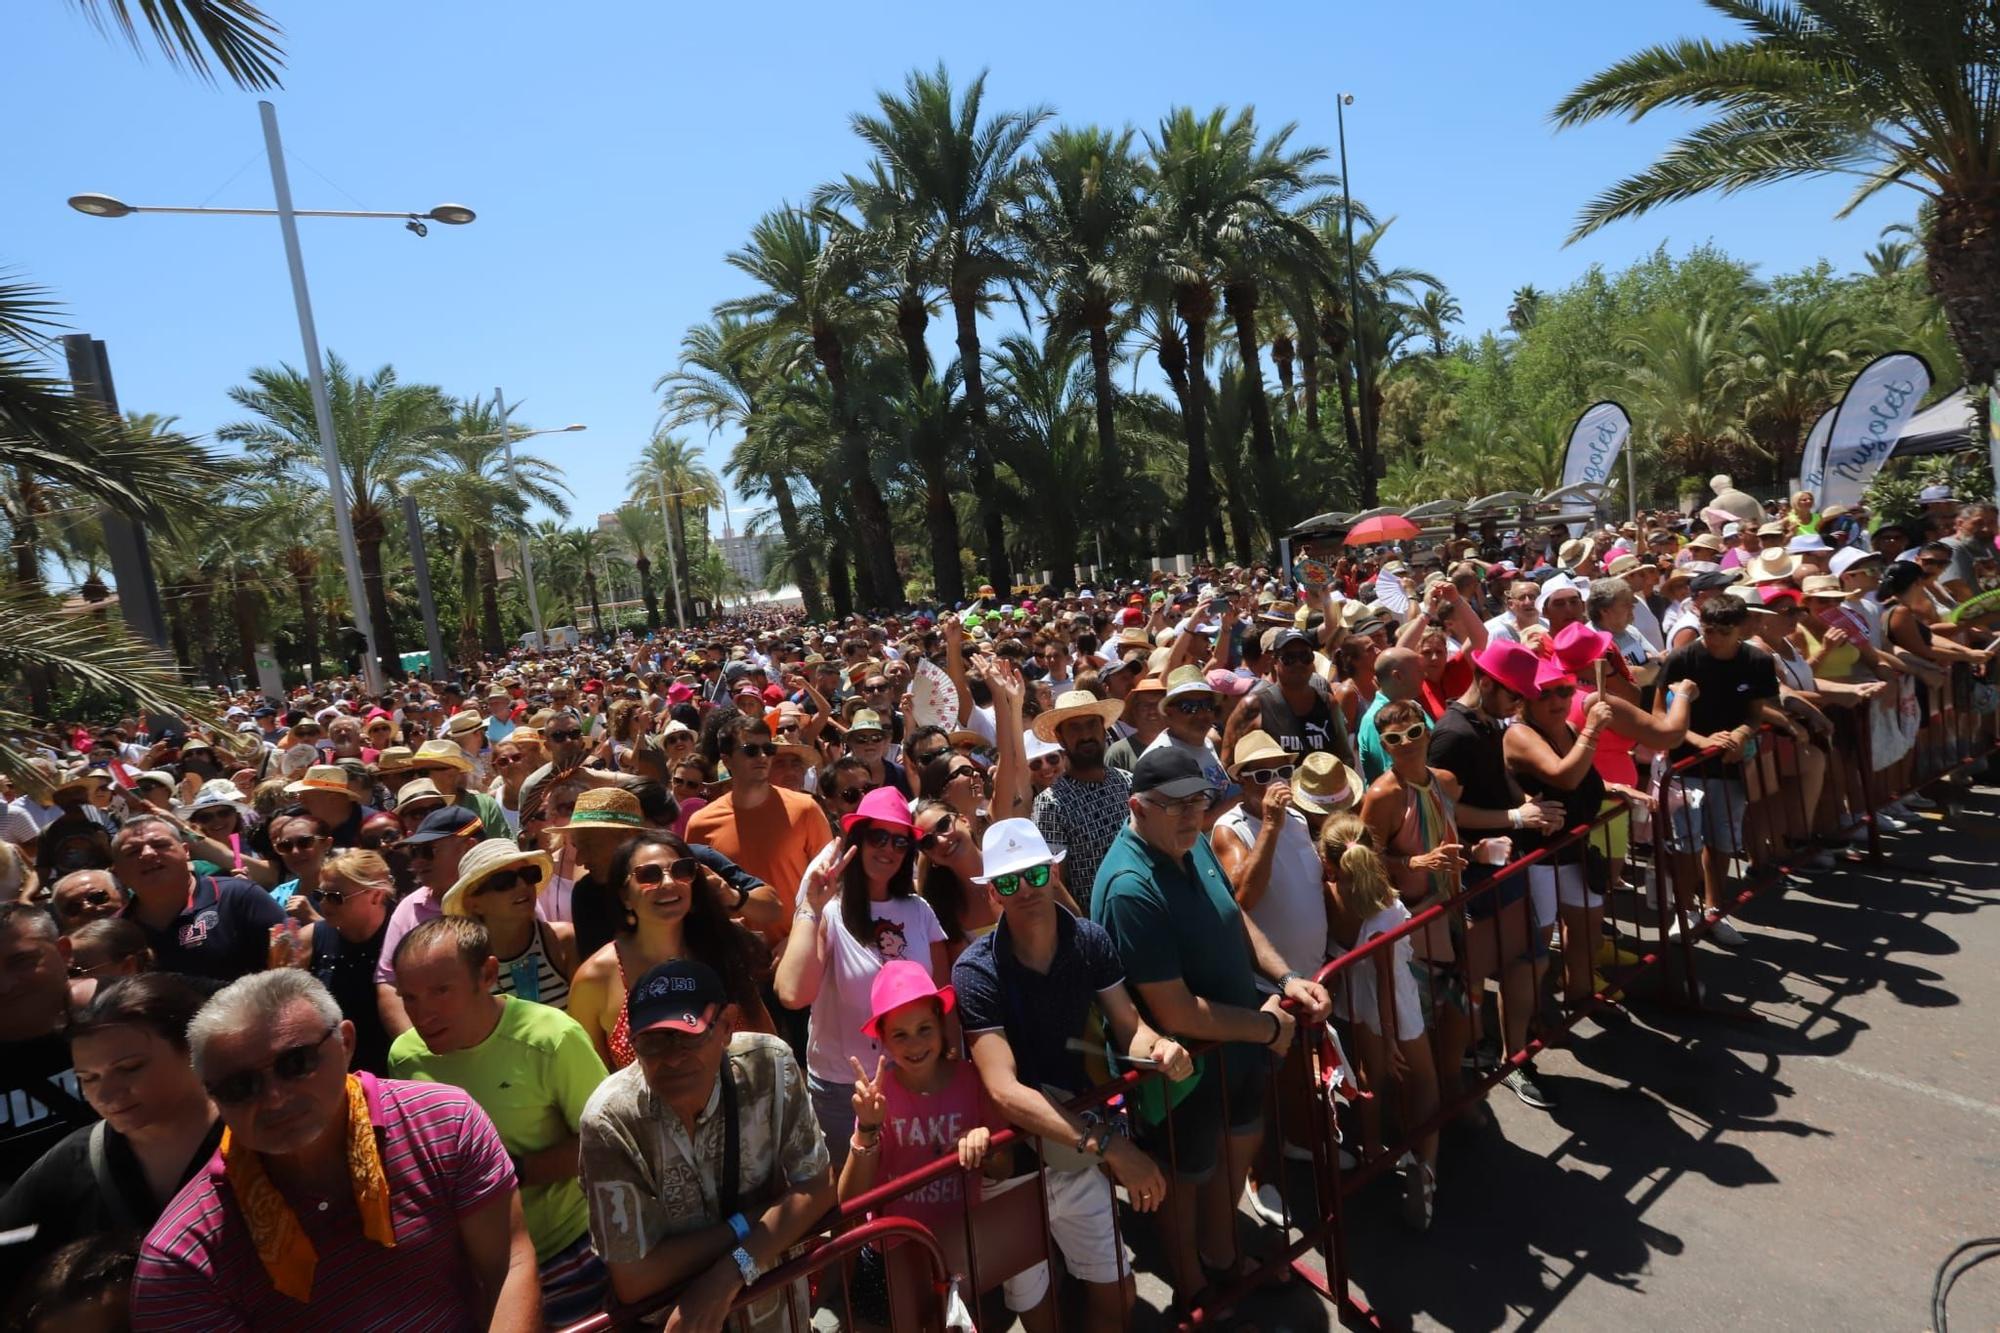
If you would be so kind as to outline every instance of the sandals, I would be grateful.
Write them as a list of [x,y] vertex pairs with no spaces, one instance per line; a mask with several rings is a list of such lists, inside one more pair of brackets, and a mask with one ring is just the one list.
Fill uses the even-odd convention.
[[1401,1163],[1404,1173],[1403,1220],[1413,1229],[1421,1233],[1429,1231],[1433,1218],[1437,1175],[1431,1166],[1410,1154],[1406,1154]]

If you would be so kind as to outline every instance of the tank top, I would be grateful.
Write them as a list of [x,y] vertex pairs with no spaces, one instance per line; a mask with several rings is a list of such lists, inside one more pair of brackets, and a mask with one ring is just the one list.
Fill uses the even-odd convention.
[[[1431,769],[1429,781],[1420,787],[1404,780],[1405,807],[1403,821],[1389,841],[1389,850],[1400,858],[1423,854],[1444,843],[1459,841],[1453,804],[1438,778],[1438,770]],[[1422,870],[1388,861],[1391,879],[1404,903],[1415,913],[1429,906],[1434,894],[1440,900],[1451,895],[1458,886],[1447,872]],[[1418,957],[1446,962],[1454,957],[1448,928],[1441,918],[1413,936]]]
[[1314,676],[1309,683],[1316,700],[1313,711],[1305,717],[1298,716],[1286,701],[1282,689],[1273,681],[1260,682],[1255,688],[1262,728],[1294,758],[1317,752],[1330,752],[1352,765],[1354,759],[1343,710],[1333,707],[1330,688],[1322,678]]
[[554,964],[542,924],[536,921],[529,945],[512,959],[499,959],[499,975],[495,993],[541,1003],[558,1009],[566,1007],[570,986]]
[[[1613,728],[1607,727],[1600,735],[1593,763],[1595,771],[1603,782],[1637,787],[1638,773],[1632,752],[1637,744],[1636,738],[1627,736]],[[1596,697],[1596,693],[1579,690],[1574,697],[1568,718],[1571,728],[1580,730],[1589,707]]]
[[[1282,817],[1287,821],[1278,839],[1266,890],[1248,913],[1291,970],[1310,977],[1326,957],[1327,905],[1322,864],[1304,818],[1287,811]],[[1262,828],[1262,819],[1254,818],[1246,803],[1239,803],[1218,820],[1217,827],[1227,827],[1247,852],[1255,846]],[[1274,993],[1275,987],[1259,976],[1258,987],[1264,993]]]
[[1807,640],[1809,653],[1818,658],[1814,673],[1832,680],[1844,682],[1853,680],[1860,663],[1860,648],[1851,642],[1822,650],[1823,634],[1814,626],[1801,619],[1800,630]]
[[[1565,791],[1524,769],[1514,773],[1525,794],[1531,799],[1557,801],[1563,805],[1563,831],[1548,834],[1532,829],[1515,830],[1512,834],[1515,856],[1525,855],[1562,836],[1565,832],[1596,817],[1604,804],[1604,779],[1594,766],[1587,770],[1575,788]],[[1581,839],[1555,852],[1547,861],[1552,864],[1574,864],[1584,861],[1588,839]],[[1570,744],[1575,744],[1576,729],[1571,726]],[[1567,754],[1567,747],[1559,753]]]

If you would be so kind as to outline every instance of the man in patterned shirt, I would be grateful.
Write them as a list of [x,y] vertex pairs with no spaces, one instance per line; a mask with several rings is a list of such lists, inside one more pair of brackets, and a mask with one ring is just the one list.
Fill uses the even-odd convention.
[[[594,1247],[610,1269],[613,1293],[628,1304],[679,1286],[679,1315],[693,1327],[716,1327],[738,1295],[808,1233],[836,1201],[830,1158],[798,1066],[782,1039],[735,1029],[739,1016],[716,972],[698,961],[679,960],[655,966],[635,982],[628,995],[629,1024],[636,1061],[608,1078],[591,1098],[582,1117],[580,1162]],[[762,1300],[743,1312],[752,1329],[803,1327],[810,1317],[803,1283]]]
[[1061,695],[1055,708],[1037,715],[1032,726],[1036,738],[1061,744],[1066,760],[1063,774],[1035,797],[1033,819],[1051,848],[1067,852],[1060,869],[1076,913],[1088,916],[1091,890],[1099,863],[1129,818],[1130,779],[1127,771],[1106,764],[1106,730],[1120,715],[1124,706],[1117,700],[1102,700],[1080,689]]

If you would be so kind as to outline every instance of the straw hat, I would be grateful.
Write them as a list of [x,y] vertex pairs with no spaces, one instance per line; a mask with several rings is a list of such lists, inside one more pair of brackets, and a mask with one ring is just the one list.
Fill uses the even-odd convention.
[[471,773],[475,767],[472,759],[454,742],[447,739],[433,739],[423,743],[414,754],[407,767],[420,770],[436,767],[452,768],[462,773]]
[[1802,562],[1789,553],[1779,550],[1764,551],[1744,566],[1752,584],[1761,584],[1782,582],[1793,578],[1800,570]]
[[1033,734],[1042,741],[1056,743],[1058,728],[1069,719],[1085,716],[1095,716],[1103,727],[1108,728],[1122,716],[1124,702],[1114,699],[1099,699],[1088,691],[1071,689],[1058,697],[1054,708],[1038,714],[1032,724]]
[[1308,815],[1323,815],[1358,806],[1365,785],[1358,771],[1342,762],[1339,757],[1329,752],[1315,752],[1304,756],[1299,762],[1291,785],[1293,806]]
[[554,875],[553,860],[547,853],[539,850],[525,851],[506,839],[487,839],[475,844],[466,851],[460,863],[459,877],[447,891],[439,905],[445,915],[471,916],[465,905],[470,891],[483,881],[501,872],[534,865],[540,872],[537,893],[552,883]]
[[51,801],[56,803],[61,797],[73,795],[87,800],[91,785],[111,786],[112,780],[106,771],[99,769],[75,769],[66,773],[53,786]]
[[484,729],[487,720],[479,714],[468,710],[454,713],[449,716],[444,725],[445,734],[449,736],[461,735]]
[[645,826],[641,805],[636,795],[621,786],[590,788],[580,794],[569,823],[544,830],[551,832],[579,833],[608,832],[630,835],[642,830]]
[[414,752],[408,746],[390,746],[379,751],[376,765],[377,773],[388,774],[398,772],[410,767]]
[[1169,700],[1189,694],[1215,694],[1205,672],[1198,666],[1186,665],[1174,669],[1167,678],[1166,696]]
[[1233,779],[1242,769],[1270,761],[1291,762],[1291,757],[1275,739],[1262,729],[1256,729],[1246,733],[1238,739],[1227,771]]
[[349,777],[346,771],[338,765],[316,765],[308,768],[302,779],[286,784],[284,789],[287,794],[299,794],[309,791],[318,791],[353,798]]
[[1834,575],[1812,575],[1802,580],[1801,591],[1807,599],[1819,598],[1833,600],[1851,600],[1862,595],[1858,590],[1843,590],[1839,577]]
[[417,802],[428,799],[445,801],[444,795],[431,779],[420,777],[405,783],[396,794],[398,809],[405,809]]
[[848,722],[845,735],[851,740],[856,731],[871,732],[886,735],[886,729],[878,712],[864,708],[856,710]]

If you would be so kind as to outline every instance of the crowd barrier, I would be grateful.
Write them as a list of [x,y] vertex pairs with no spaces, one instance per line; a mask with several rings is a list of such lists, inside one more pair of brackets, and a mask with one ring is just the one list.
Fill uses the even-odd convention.
[[[1406,1161],[1516,1070],[1570,1038],[1571,1029],[1658,969],[1661,993],[1672,1004],[1701,1008],[1697,942],[1715,928],[1702,916],[1703,888],[1671,848],[1675,819],[1718,794],[1725,803],[1721,818],[1744,823],[1740,854],[1731,859],[1720,903],[1722,917],[1781,886],[1802,855],[1845,842],[1852,824],[1867,831],[1859,856],[1882,858],[1876,811],[1893,799],[1996,755],[1991,721],[1964,707],[1970,674],[1935,689],[1903,770],[1911,775],[1892,795],[1875,769],[1866,709],[1871,703],[1831,713],[1831,746],[1819,761],[1802,754],[1802,746],[1766,727],[1737,784],[1688,787],[1715,752],[1658,767],[1648,786],[1651,810],[1632,812],[1622,801],[1327,963],[1315,975],[1336,999],[1335,1016],[1366,1047],[1353,1017],[1363,1010],[1357,987],[1373,987],[1373,1010],[1383,1034],[1399,1032],[1402,1000],[1394,981],[1399,944],[1443,932],[1453,940],[1449,959],[1427,947],[1426,962],[1453,970],[1475,1035],[1483,1016],[1487,981],[1498,980],[1505,998],[1513,967],[1516,996],[1530,1006],[1533,1030],[1494,1061],[1473,1063],[1469,1078],[1452,1051],[1435,1052],[1433,1093],[1399,1116],[1386,1114],[1391,1092],[1407,1097],[1410,1065],[1364,1055],[1357,1070],[1333,1025],[1299,1022],[1292,1052],[1271,1081],[1264,1162],[1309,1161],[1305,1207],[1294,1211],[1296,1188],[1281,1188],[1285,1241],[1237,1278],[1181,1312],[1181,1328],[1220,1323],[1253,1290],[1286,1275],[1311,1285],[1351,1327],[1379,1326],[1352,1287],[1342,1203]],[[1047,1225],[1046,1175],[1038,1170],[993,1191],[959,1190],[962,1249],[913,1221],[876,1215],[880,1209],[954,1172],[962,1172],[954,1155],[881,1185],[837,1208],[795,1257],[739,1295],[737,1309],[806,1277],[823,1278],[868,1245],[892,1245],[900,1258],[890,1264],[891,1330],[943,1328],[948,1296],[958,1289],[975,1314],[981,1297],[1009,1277],[1055,1257]],[[1513,894],[1537,869],[1561,865],[1572,852],[1599,850],[1614,869],[1612,824],[1629,817],[1632,849],[1651,847],[1643,882],[1605,885],[1603,935],[1632,956],[1598,958],[1599,933],[1584,939],[1606,984],[1573,995],[1553,943],[1546,965],[1557,978],[1548,988],[1535,975],[1536,935],[1547,929],[1530,916],[1533,893]],[[1157,1070],[1130,1069],[1068,1103],[1073,1111],[1124,1104]],[[638,1327],[673,1307],[672,1293],[570,1326],[566,1333]],[[1214,1043],[1191,1043],[1192,1053],[1224,1062],[1233,1052]],[[1174,1181],[1178,1159],[1170,1116],[1164,1167]],[[1820,802],[1807,806],[1809,768],[1819,765]],[[1694,910],[1693,927],[1673,930],[1678,903]],[[1423,1014],[1425,1042],[1434,1044],[1437,1009]],[[1122,1248],[1123,1208],[1113,1208],[1114,1237]],[[995,1149],[1020,1140],[1015,1130],[995,1134]],[[1363,1127],[1357,1144],[1343,1130],[1343,1117]],[[1528,968],[1531,989],[1522,997],[1517,969]],[[1355,1160],[1346,1170],[1340,1158],[1345,1146]],[[850,1304],[842,1327],[856,1327]]]

